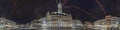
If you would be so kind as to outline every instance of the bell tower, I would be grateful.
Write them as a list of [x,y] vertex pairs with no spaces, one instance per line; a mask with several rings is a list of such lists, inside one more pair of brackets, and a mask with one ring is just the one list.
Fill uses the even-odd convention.
[[58,0],[58,13],[62,13],[62,4],[61,0]]

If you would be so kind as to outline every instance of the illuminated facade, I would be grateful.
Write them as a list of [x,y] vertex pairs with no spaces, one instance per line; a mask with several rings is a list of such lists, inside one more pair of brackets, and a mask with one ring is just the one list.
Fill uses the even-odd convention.
[[59,20],[55,18],[48,20],[46,19],[48,18],[40,18],[42,19],[32,21],[31,23],[31,27],[73,27],[78,26],[82,26],[84,25],[80,22],[82,21],[76,20],[70,20],[66,19],[66,20],[60,18],[60,20]]
[[59,12],[57,15],[57,12],[55,12],[51,14],[48,12],[46,17],[46,21],[50,23],[47,23],[51,26],[72,26],[72,22],[73,24],[72,19],[71,15],[68,15],[63,13],[59,14]]
[[96,29],[102,29],[106,30],[114,28],[119,28],[119,26],[118,26],[120,22],[119,23],[120,19],[119,17],[116,17],[106,16],[105,19],[99,20],[93,23],[96,25],[94,25]]
[[0,17],[0,29],[9,28],[14,28],[18,26],[15,25],[16,23],[7,19]]
[[37,27],[35,26],[46,27],[72,27],[79,26],[83,26],[80,20],[73,20],[71,14],[67,14],[62,12],[62,3],[60,3],[62,2],[58,3],[58,11],[56,12],[50,12],[48,11],[46,15],[47,16],[38,20],[35,20],[31,22],[31,27]]

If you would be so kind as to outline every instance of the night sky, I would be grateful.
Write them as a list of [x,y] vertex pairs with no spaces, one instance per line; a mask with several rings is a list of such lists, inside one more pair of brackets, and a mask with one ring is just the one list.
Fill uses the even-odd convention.
[[[56,0],[0,0],[0,16],[11,20],[21,24],[23,23],[27,23],[33,21],[34,19],[38,19],[44,17],[45,17],[47,11],[48,11],[52,12],[57,11],[57,5]],[[103,7],[105,11],[105,13],[103,12],[99,5],[96,1],[97,0],[62,0],[63,6],[63,12],[70,14],[72,14],[73,19],[78,19],[82,21],[82,22],[86,21],[93,22],[100,19],[103,19],[105,15],[106,12],[108,14],[106,15],[118,16],[119,18],[120,14],[120,3],[119,5],[120,1],[120,0],[99,0],[100,3]]]

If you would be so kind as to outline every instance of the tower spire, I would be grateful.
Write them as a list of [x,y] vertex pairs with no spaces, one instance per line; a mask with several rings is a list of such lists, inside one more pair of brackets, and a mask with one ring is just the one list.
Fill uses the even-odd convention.
[[62,5],[61,0],[58,0],[58,13],[62,13]]

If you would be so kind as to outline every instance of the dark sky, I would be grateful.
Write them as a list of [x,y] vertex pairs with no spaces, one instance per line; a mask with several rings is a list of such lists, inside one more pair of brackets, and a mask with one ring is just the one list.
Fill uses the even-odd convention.
[[[4,17],[9,19],[18,23],[25,23],[35,20],[33,19],[37,19],[41,17],[45,17],[46,12],[48,11],[52,11],[52,12],[57,10],[57,5],[56,0],[0,0],[0,13],[1,17]],[[105,15],[100,7],[96,2],[96,0],[62,0],[63,5],[64,4],[63,9],[64,12],[70,14],[72,14],[73,19],[78,19],[82,21],[88,21],[92,22],[96,21],[96,18],[98,20],[104,18]],[[99,0],[101,4],[105,10],[108,15],[116,16],[120,16],[120,3],[119,5],[120,0]],[[80,8],[75,8],[78,7]],[[65,3],[63,2],[67,2]]]

